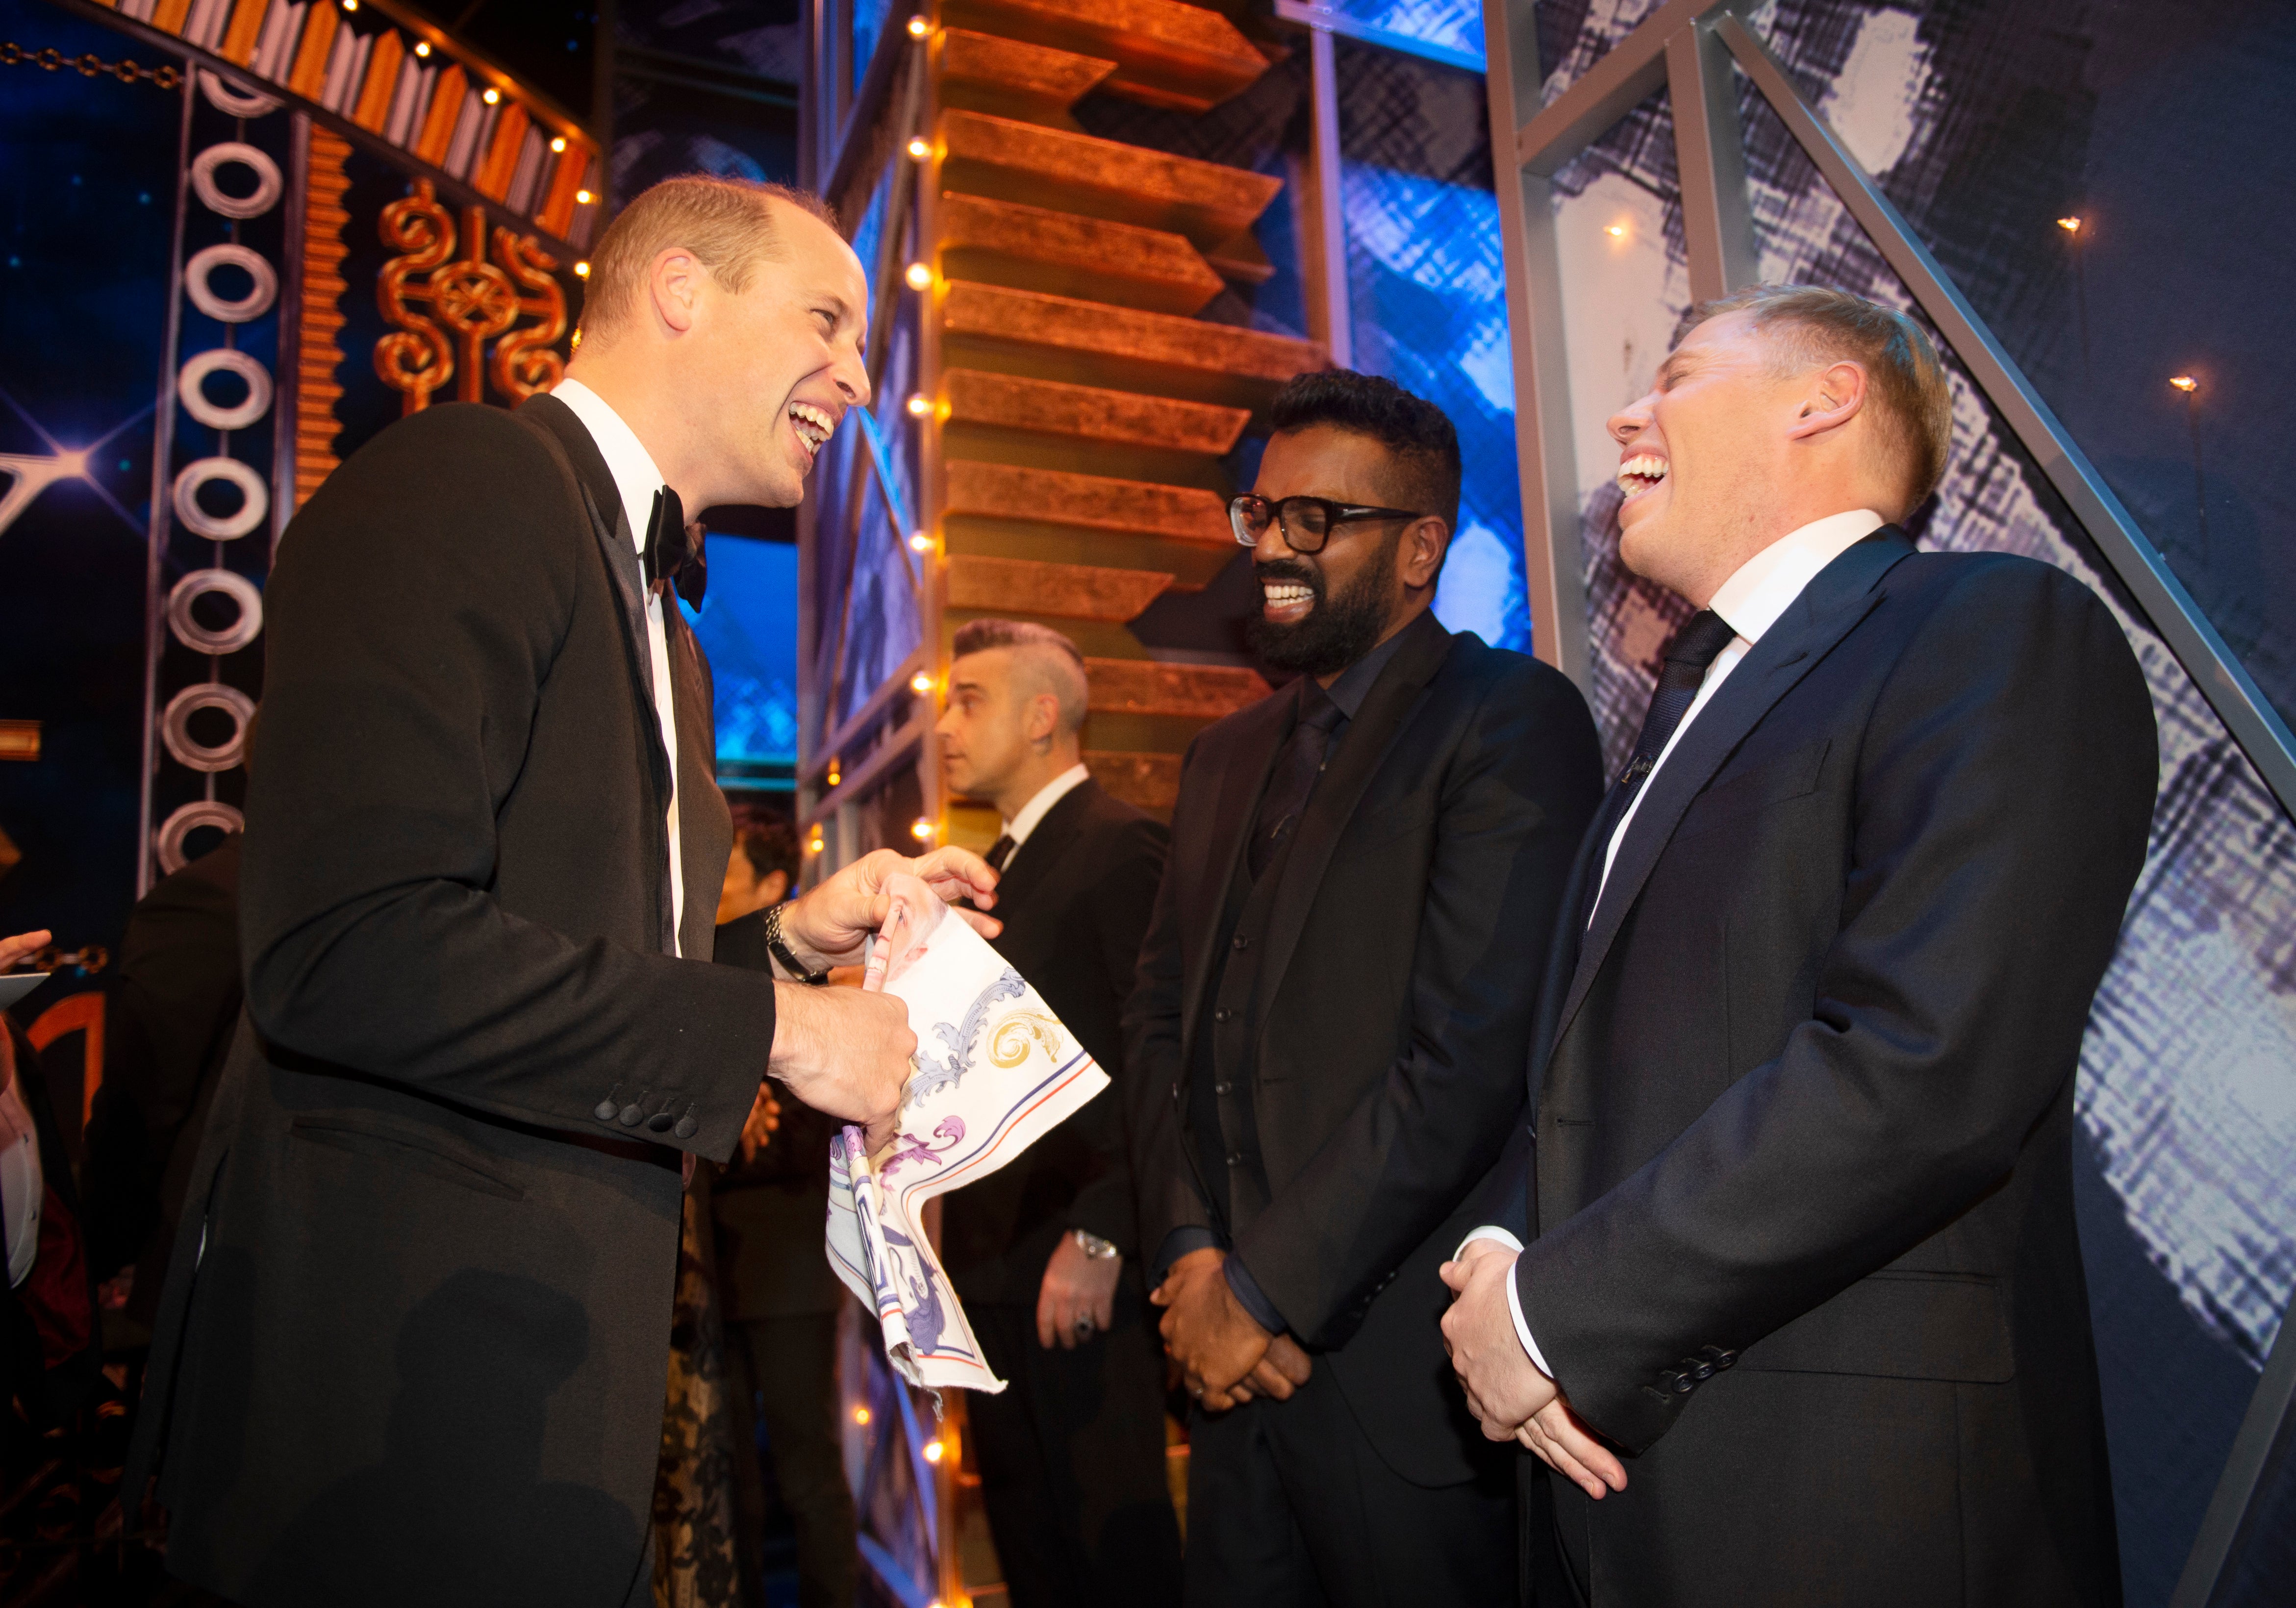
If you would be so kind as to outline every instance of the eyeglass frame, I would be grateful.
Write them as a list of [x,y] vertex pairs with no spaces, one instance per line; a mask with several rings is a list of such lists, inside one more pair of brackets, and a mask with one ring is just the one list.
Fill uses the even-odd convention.
[[[1310,556],[1324,550],[1332,531],[1341,524],[1393,519],[1414,520],[1441,517],[1415,511],[1341,503],[1332,499],[1302,495],[1271,501],[1254,493],[1242,493],[1230,498],[1227,506],[1231,531],[1241,546],[1256,547],[1259,537],[1247,535],[1241,522],[1242,505],[1254,501],[1268,507],[1270,522],[1280,530],[1287,546],[1295,553]],[[1294,504],[1316,505],[1324,510],[1327,528],[1313,547],[1300,546],[1283,514],[1283,506]]]

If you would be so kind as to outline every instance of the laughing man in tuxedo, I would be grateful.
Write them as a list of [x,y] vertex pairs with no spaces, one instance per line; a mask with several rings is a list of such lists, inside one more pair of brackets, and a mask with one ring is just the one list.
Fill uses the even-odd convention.
[[915,1039],[890,997],[796,986],[852,956],[884,912],[883,878],[914,866],[955,895],[994,886],[985,864],[954,849],[916,863],[881,850],[767,916],[777,974],[708,964],[731,825],[716,784],[709,673],[674,596],[701,596],[682,505],[798,503],[816,448],[847,408],[865,403],[863,272],[816,201],[768,186],[687,177],[636,196],[598,243],[580,351],[562,385],[511,414],[468,404],[432,406],[386,429],[332,475],[289,528],[269,590],[263,763],[250,778],[241,903],[247,1005],[185,1195],[127,1489],[158,1455],[172,1573],[245,1605],[532,1603],[603,1607],[652,1600],[647,1551],[679,1241],[683,1161],[729,1157],[767,1073],[820,1110],[889,1128]]
[[1341,371],[1300,377],[1277,395],[1255,489],[1230,505],[1237,538],[1250,547],[1265,601],[1254,634],[1265,659],[1301,673],[1292,685],[1201,732],[1185,761],[1166,869],[1128,1019],[1136,1133],[1167,1341],[1198,1405],[1192,1415],[1185,1592],[1191,1608],[1382,1608],[1504,1601],[1516,1579],[1513,1502],[1506,1459],[1493,1462],[1451,1387],[1435,1326],[1445,1298],[1435,1271],[1476,1218],[1462,1215],[1517,1120],[1538,980],[1521,970],[1515,946],[1544,943],[1599,786],[1599,753],[1584,700],[1551,667],[1443,628],[1431,606],[1459,503],[1461,464],[1455,429],[1439,408],[1382,379]]
[[2120,1594],[2098,1386],[2070,1187],[2073,1082],[2085,1022],[2144,854],[2158,762],[2149,693],[2120,627],[2092,591],[2055,567],[2001,554],[1919,554],[1898,523],[1935,488],[1950,447],[1951,397],[1934,349],[1912,319],[1836,291],[1765,286],[1703,307],[1646,396],[1616,415],[1623,562],[1689,601],[1633,757],[1587,837],[1555,945],[1529,1076],[1533,1115],[1511,1169],[1512,1220],[1480,1232],[1443,1273],[1457,1297],[1442,1326],[1484,1432],[1528,1446],[1525,1522],[1540,1602],[1646,1608],[1856,1603],[1866,1608],[2117,1604]]

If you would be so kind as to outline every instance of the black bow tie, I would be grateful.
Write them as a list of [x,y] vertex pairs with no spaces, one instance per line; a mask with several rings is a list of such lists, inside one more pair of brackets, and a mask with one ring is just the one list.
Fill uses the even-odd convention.
[[647,584],[659,590],[668,582],[690,608],[700,610],[707,589],[703,534],[697,526],[689,533],[677,492],[666,486],[656,492],[641,558]]

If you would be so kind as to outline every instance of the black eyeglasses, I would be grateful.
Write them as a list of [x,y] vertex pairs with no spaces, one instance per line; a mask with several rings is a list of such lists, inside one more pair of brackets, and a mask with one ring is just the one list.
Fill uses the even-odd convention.
[[1274,503],[1254,494],[1242,494],[1229,500],[1228,510],[1231,526],[1238,543],[1247,547],[1255,546],[1272,521],[1279,521],[1284,540],[1295,553],[1310,554],[1322,551],[1333,528],[1343,523],[1378,520],[1414,520],[1428,516],[1414,511],[1344,504],[1320,497],[1296,495]]

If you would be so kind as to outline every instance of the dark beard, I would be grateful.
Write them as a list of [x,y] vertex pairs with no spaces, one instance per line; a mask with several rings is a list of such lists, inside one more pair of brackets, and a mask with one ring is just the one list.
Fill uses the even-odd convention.
[[1259,611],[1248,620],[1247,639],[1253,651],[1271,667],[1317,677],[1334,675],[1364,658],[1377,644],[1388,623],[1390,605],[1388,587],[1402,532],[1398,530],[1336,597],[1326,597],[1321,571],[1287,559],[1255,567],[1255,579],[1295,580],[1312,588],[1316,602],[1307,617],[1292,626],[1272,626]]

